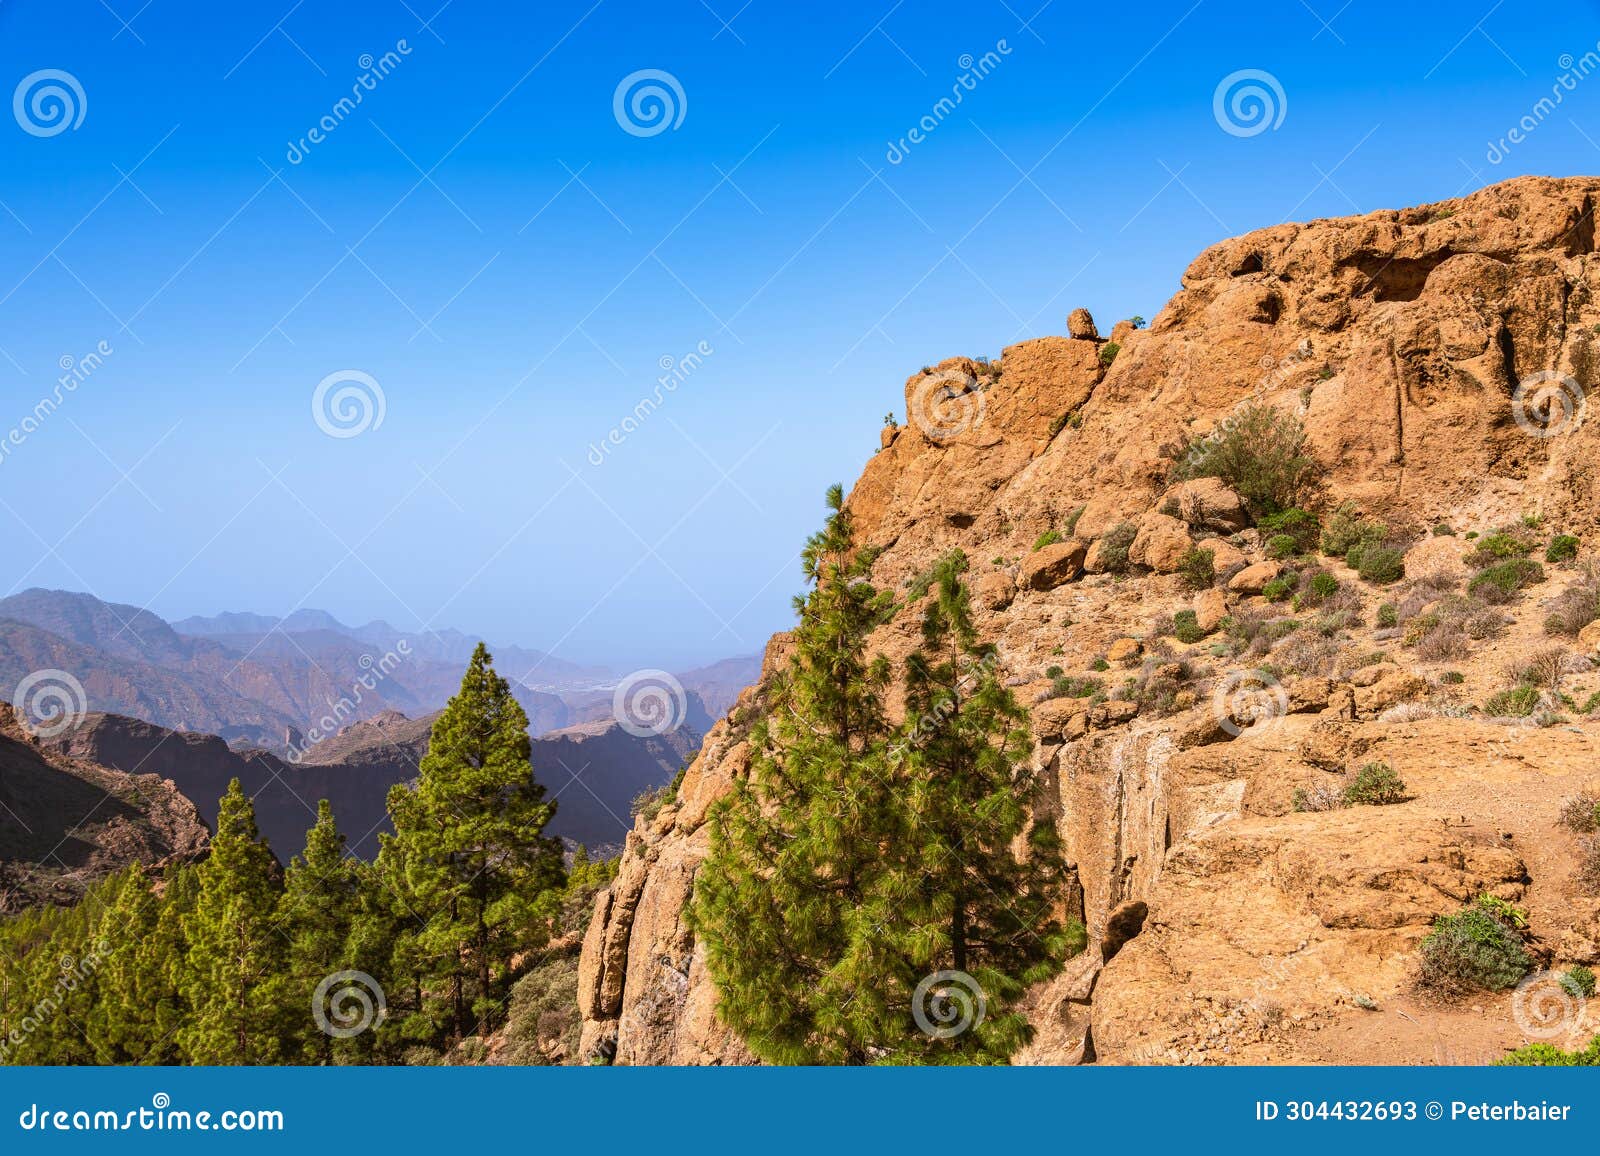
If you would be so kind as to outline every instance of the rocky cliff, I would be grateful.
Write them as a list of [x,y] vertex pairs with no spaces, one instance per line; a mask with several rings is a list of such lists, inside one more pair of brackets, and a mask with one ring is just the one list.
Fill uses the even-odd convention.
[[42,746],[18,724],[11,705],[0,702],[0,914],[10,914],[36,904],[77,902],[89,883],[138,861],[157,871],[166,862],[198,859],[207,848],[208,832],[193,804],[169,781],[145,768],[125,774],[100,762],[73,756]]
[[[1533,952],[1548,966],[1600,960],[1600,900],[1580,877],[1578,839],[1555,825],[1561,801],[1594,785],[1594,629],[1574,640],[1546,624],[1597,539],[1595,423],[1584,424],[1583,388],[1593,384],[1600,303],[1593,206],[1600,179],[1520,179],[1437,205],[1264,229],[1206,249],[1148,329],[1121,321],[1104,339],[1081,310],[1063,335],[1017,343],[993,363],[952,357],[906,382],[907,422],[890,430],[848,498],[863,538],[882,549],[872,579],[902,592],[951,546],[967,551],[984,635],[998,643],[1009,680],[1031,708],[1044,789],[1032,805],[1061,831],[1077,880],[1068,904],[1088,925],[1092,946],[1029,1000],[1037,1036],[1022,1062],[1476,1062],[1529,1038],[1510,993],[1445,1003],[1416,988],[1417,946],[1434,919],[1487,892],[1526,908]],[[747,721],[762,702],[759,684],[711,731],[671,805],[632,829],[616,883],[600,896],[584,943],[579,989],[586,1051],[627,1063],[747,1062],[750,1055],[715,1019],[715,991],[683,914],[707,846],[706,811],[748,764]],[[1405,550],[1403,579],[1366,581],[1337,556],[1285,563],[1227,489],[1207,480],[1169,488],[1174,457],[1259,402],[1296,416],[1326,477],[1325,512],[1348,500],[1387,525],[1387,545]],[[1582,548],[1500,601],[1463,598],[1475,541],[1508,524],[1569,533]],[[1383,761],[1405,781],[1404,803],[1316,809],[1368,763]],[[1534,679],[1516,666],[1561,650],[1539,696],[1542,725],[1509,725],[1491,696]],[[915,644],[918,615],[907,611],[877,633],[875,647],[897,664]],[[1333,604],[1291,613],[1285,586],[1320,573]],[[1197,594],[1178,571],[1192,548],[1211,550],[1216,581]],[[1062,673],[1109,694],[1063,694]],[[782,636],[768,646],[766,674],[782,659]],[[1171,616],[1194,612],[1180,642]]]

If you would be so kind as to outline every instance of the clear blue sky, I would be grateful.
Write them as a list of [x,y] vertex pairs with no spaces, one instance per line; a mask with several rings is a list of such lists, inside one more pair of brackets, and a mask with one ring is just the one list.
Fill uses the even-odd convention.
[[[1485,155],[1600,37],[1593,3],[1510,4],[1341,0],[1093,6],[1036,0],[785,4],[772,0],[557,0],[528,5],[434,0],[180,2],[176,0],[6,0],[0,7],[0,97],[41,68],[69,72],[86,97],[78,127],[40,137],[0,114],[0,429],[15,426],[54,385],[60,361],[110,345],[103,364],[0,461],[1,585],[81,588],[166,615],[321,606],[348,620],[457,626],[582,660],[680,665],[753,649],[789,621],[802,539],[818,523],[825,486],[855,479],[909,373],[950,353],[993,354],[1016,339],[1062,331],[1068,310],[1086,304],[1102,322],[1158,311],[1193,255],[1218,238],[1266,224],[1437,200],[1520,174],[1600,171],[1600,75],[1588,77],[1497,165]],[[372,376],[386,402],[382,424],[352,438],[327,437],[310,412],[317,383],[347,368]],[[1271,72],[1287,100],[1281,124],[1251,137],[1223,132],[1212,112],[1218,81],[1241,68]],[[670,72],[684,93],[681,123],[654,136],[623,131],[612,103],[619,81],[644,68]],[[595,445],[654,390],[660,363],[704,344],[713,351],[599,467],[589,462]],[[964,61],[994,50],[999,61],[897,165],[885,153],[958,84]],[[404,40],[407,51],[347,115],[332,112],[365,68]],[[337,125],[293,164],[286,154],[327,114]]]

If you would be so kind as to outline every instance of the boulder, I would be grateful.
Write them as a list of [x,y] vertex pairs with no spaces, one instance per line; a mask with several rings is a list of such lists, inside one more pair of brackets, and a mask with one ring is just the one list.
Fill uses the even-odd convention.
[[1199,629],[1206,635],[1214,632],[1229,612],[1226,597],[1220,589],[1213,588],[1197,593],[1192,604]]
[[1108,649],[1106,657],[1108,662],[1115,665],[1127,664],[1137,660],[1142,653],[1143,648],[1141,642],[1134,638],[1125,636],[1114,641]]
[[1363,715],[1375,715],[1394,706],[1417,699],[1427,693],[1427,684],[1423,678],[1411,673],[1396,670],[1369,687],[1355,690],[1355,701],[1358,712]]
[[1282,573],[1283,567],[1281,563],[1273,560],[1266,560],[1249,566],[1237,573],[1228,583],[1229,591],[1240,594],[1253,595],[1261,593],[1266,584],[1277,578]]
[[1053,589],[1076,578],[1082,573],[1087,547],[1083,542],[1074,539],[1049,545],[1031,553],[1021,561],[1019,569],[1019,584],[1026,588],[1041,591]]
[[1138,532],[1129,550],[1129,560],[1132,564],[1145,567],[1160,573],[1174,573],[1182,558],[1193,545],[1186,526],[1181,520],[1153,511],[1140,520]]
[[1593,652],[1600,648],[1600,619],[1587,625],[1580,630],[1577,637],[1580,647],[1589,652]]
[[1217,538],[1207,538],[1197,543],[1198,548],[1211,550],[1213,554],[1213,569],[1217,575],[1226,575],[1249,564],[1248,556],[1240,549],[1225,539]]
[[1089,311],[1085,308],[1080,307],[1074,309],[1068,316],[1067,323],[1068,333],[1072,338],[1087,340],[1098,340],[1099,335],[1094,321]]
[[1047,700],[1034,706],[1031,712],[1031,721],[1034,732],[1042,739],[1070,739],[1078,737],[1087,732],[1087,715],[1090,708],[1087,699],[1063,697]]
[[1205,477],[1179,483],[1169,489],[1158,503],[1158,509],[1165,510],[1176,508],[1178,517],[1194,528],[1230,533],[1243,529],[1251,523],[1244,500],[1234,491],[1217,478]]
[[1000,611],[1008,607],[1015,598],[1016,590],[1015,585],[1009,574],[1003,571],[995,571],[980,576],[974,584],[974,592],[980,604],[991,611]]
[[1324,677],[1306,677],[1295,680],[1287,688],[1289,713],[1320,712],[1328,707],[1333,688],[1332,680]]

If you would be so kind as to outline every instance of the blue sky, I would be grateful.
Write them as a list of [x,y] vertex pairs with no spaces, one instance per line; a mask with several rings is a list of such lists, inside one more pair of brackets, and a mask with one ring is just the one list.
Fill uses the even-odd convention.
[[[1496,164],[1485,155],[1600,37],[1593,3],[1546,3],[1532,22],[1513,4],[1155,2],[1128,9],[1010,0],[796,5],[767,0],[565,0],[529,5],[403,0],[205,5],[170,0],[8,0],[0,5],[0,91],[45,68],[69,73],[84,94],[81,123],[50,136],[0,117],[0,431],[17,426],[54,387],[62,360],[111,349],[53,413],[0,456],[1,587],[81,588],[166,615],[323,607],[348,620],[455,626],[588,661],[682,665],[755,649],[789,621],[802,539],[819,522],[825,486],[855,479],[908,375],[924,364],[1062,330],[1068,310],[1086,304],[1101,322],[1159,311],[1191,257],[1216,239],[1268,224],[1439,200],[1523,173],[1576,174],[1600,170],[1600,75],[1585,78]],[[349,438],[325,434],[310,409],[319,382],[346,369],[367,375],[383,393],[383,423]],[[1218,82],[1245,68],[1271,73],[1282,93],[1282,123],[1251,136],[1224,131],[1212,112]],[[681,122],[652,136],[624,130],[613,110],[618,83],[642,69],[669,73],[681,91]],[[663,362],[711,350],[598,467],[591,452],[656,386]],[[988,52],[996,63],[894,164],[886,154]],[[334,107],[389,52],[395,61],[346,115]],[[336,127],[289,157],[325,115]]]

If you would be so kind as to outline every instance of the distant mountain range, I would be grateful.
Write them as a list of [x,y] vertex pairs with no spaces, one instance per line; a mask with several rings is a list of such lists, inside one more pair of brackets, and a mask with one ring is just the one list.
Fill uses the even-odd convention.
[[[39,670],[65,670],[83,685],[89,709],[125,715],[171,729],[218,735],[235,748],[259,748],[286,757],[314,730],[329,733],[392,710],[415,720],[439,709],[458,688],[463,669],[479,638],[453,630],[409,633],[379,620],[351,628],[324,611],[306,609],[282,618],[244,612],[186,618],[174,624],[134,606],[106,602],[84,593],[31,589],[0,600],[0,692]],[[532,735],[611,717],[611,674],[603,668],[576,664],[533,649],[490,645],[497,666],[528,713]],[[758,657],[732,659],[683,675],[690,729],[700,734],[759,673]]]
[[[0,703],[38,672],[66,672],[83,687],[78,724],[36,743],[0,705],[0,911],[75,898],[87,881],[124,864],[200,855],[229,779],[238,777],[255,802],[258,826],[283,862],[301,850],[319,799],[328,798],[353,853],[370,859],[389,824],[385,803],[390,787],[413,779],[426,752],[433,718],[456,690],[477,638],[453,630],[409,635],[382,621],[350,628],[324,612],[305,609],[283,619],[237,612],[170,623],[150,612],[79,593],[33,589],[0,600]],[[631,800],[672,780],[735,697],[759,676],[759,656],[729,659],[676,677],[683,690],[667,734],[638,733],[614,719],[614,676],[526,648],[493,647],[496,665],[529,715],[533,772],[558,804],[550,833],[602,852],[618,848],[631,827]]]

